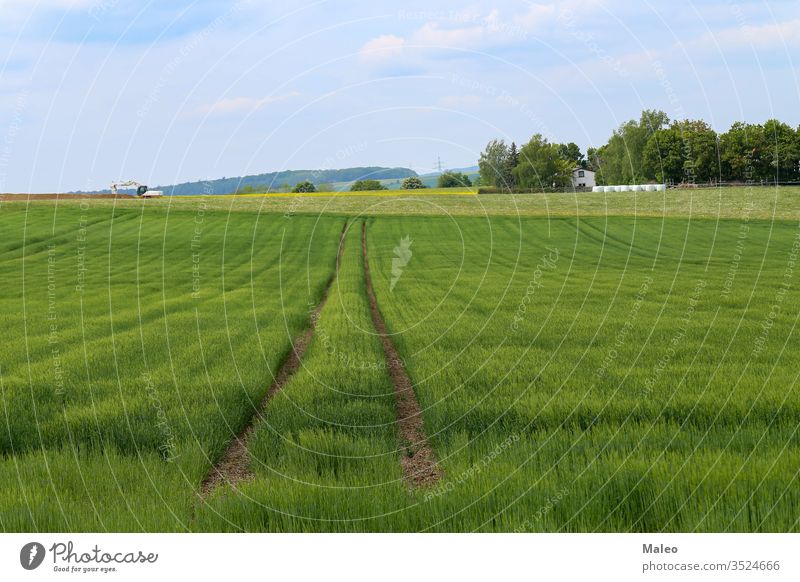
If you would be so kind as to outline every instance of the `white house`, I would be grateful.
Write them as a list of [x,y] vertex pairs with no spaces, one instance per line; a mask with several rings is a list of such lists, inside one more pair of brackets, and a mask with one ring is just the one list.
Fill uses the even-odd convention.
[[572,184],[574,188],[592,188],[596,186],[595,173],[594,171],[578,167],[572,170]]

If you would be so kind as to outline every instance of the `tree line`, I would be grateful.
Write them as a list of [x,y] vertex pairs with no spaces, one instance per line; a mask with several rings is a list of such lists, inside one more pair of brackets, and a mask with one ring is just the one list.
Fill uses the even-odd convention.
[[719,134],[703,120],[671,120],[662,110],[644,110],[638,120],[627,121],[614,130],[607,143],[598,148],[589,148],[585,156],[575,143],[561,144],[550,142],[540,134],[536,134],[518,150],[515,142],[508,145],[502,140],[492,140],[480,155],[480,185],[507,190],[523,190],[570,186],[574,168],[583,168],[595,171],[598,184],[640,184],[653,182],[675,184],[712,184],[722,182],[791,182],[800,180],[800,129],[774,119],[758,124],[735,122],[727,132]]
[[[456,171],[446,171],[437,177],[437,188],[471,187],[472,183],[470,179],[466,174]],[[373,179],[362,179],[351,183],[350,192],[365,191],[380,191],[389,189],[381,181]],[[297,184],[290,190],[295,193],[333,192],[333,185],[328,184],[316,185],[308,179]],[[428,187],[418,176],[409,176],[401,182],[400,188],[405,190],[424,189]],[[240,191],[241,194],[254,193],[254,189],[249,191]]]

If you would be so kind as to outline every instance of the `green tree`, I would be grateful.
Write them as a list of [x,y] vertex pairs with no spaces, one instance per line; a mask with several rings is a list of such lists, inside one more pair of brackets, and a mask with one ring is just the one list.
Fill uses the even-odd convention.
[[437,182],[437,188],[471,187],[472,183],[470,179],[466,174],[459,172],[447,171],[439,176]]
[[766,150],[763,127],[759,125],[748,124],[741,122],[735,122],[728,131],[720,135],[720,153],[723,175],[727,181],[747,182],[761,179],[764,167],[758,168],[761,164],[760,158]]
[[405,190],[418,189],[423,189],[427,187],[419,177],[413,176],[407,178],[403,180],[400,187]]
[[601,164],[601,160],[597,148],[588,148],[586,155],[586,168],[592,170],[597,171]]
[[762,124],[752,124],[736,123],[721,139],[721,145],[723,161],[731,180],[756,181],[767,180],[772,177],[772,171],[770,155],[770,145]]
[[387,190],[388,188],[382,184],[377,180],[367,179],[365,180],[358,180],[351,185],[350,191],[370,191]]
[[334,192],[335,190],[333,184],[329,183],[321,183],[315,188],[319,192]]
[[764,123],[764,139],[769,144],[767,156],[771,171],[769,177],[782,181],[796,180],[799,176],[798,172],[800,163],[800,139],[797,132],[790,126],[775,119],[770,119]]
[[514,173],[514,169],[519,165],[519,154],[516,143],[513,141],[508,151],[508,154],[506,166],[506,170],[504,176],[508,184],[509,189],[514,189],[517,187],[516,180]]
[[558,145],[550,143],[539,134],[535,134],[529,142],[522,147],[518,166],[514,169],[514,176],[516,183],[520,188],[531,189],[549,188],[553,186],[560,187],[571,185],[573,166],[572,162],[563,158]]
[[250,194],[255,193],[255,189],[252,185],[248,185],[239,189],[234,193],[238,195],[246,194]]
[[563,159],[571,162],[574,167],[586,167],[586,162],[584,158],[584,155],[577,144],[571,142],[567,144],[561,144],[558,146],[560,155]]
[[508,151],[508,163],[509,167],[513,170],[519,163],[519,154],[518,149],[516,143],[512,141],[512,143]]
[[643,155],[642,171],[645,178],[674,183],[699,183],[712,181],[720,177],[717,135],[707,123],[697,120],[674,121],[668,129],[657,130],[648,140]]
[[672,124],[680,133],[684,143],[684,174],[683,181],[691,183],[707,182],[719,177],[718,149],[717,136],[713,129],[705,122],[701,120],[684,120]]
[[654,179],[662,183],[676,183],[682,181],[684,173],[684,146],[680,131],[674,128],[657,130],[649,139],[644,149],[642,169],[647,180]]
[[504,141],[495,139],[488,143],[484,151],[480,154],[479,165],[480,180],[482,185],[505,189],[513,188],[512,175],[509,171],[509,150]]
[[296,184],[292,190],[292,192],[297,193],[312,193],[316,191],[314,184],[309,181],[304,181]]
[[600,164],[594,169],[599,173],[598,177],[603,184],[626,184],[635,183],[646,180],[642,167],[644,150],[649,138],[657,131],[664,128],[669,122],[669,118],[664,112],[655,110],[646,110],[641,113],[640,119],[626,122],[616,129],[607,143],[599,148],[596,153],[596,161]]

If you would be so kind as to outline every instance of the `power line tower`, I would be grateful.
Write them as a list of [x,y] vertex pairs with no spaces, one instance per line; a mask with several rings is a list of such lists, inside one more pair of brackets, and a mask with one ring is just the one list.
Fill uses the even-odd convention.
[[440,156],[437,156],[437,159],[435,167],[437,168],[439,173],[443,173],[443,165]]

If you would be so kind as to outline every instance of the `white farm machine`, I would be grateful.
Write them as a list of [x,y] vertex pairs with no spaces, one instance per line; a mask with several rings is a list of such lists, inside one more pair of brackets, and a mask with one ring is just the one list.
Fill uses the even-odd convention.
[[135,181],[127,181],[125,182],[115,182],[111,184],[111,192],[116,195],[118,193],[118,189],[136,188],[136,196],[142,198],[154,198],[161,197],[164,195],[163,191],[155,190],[149,190],[148,186],[139,183]]

